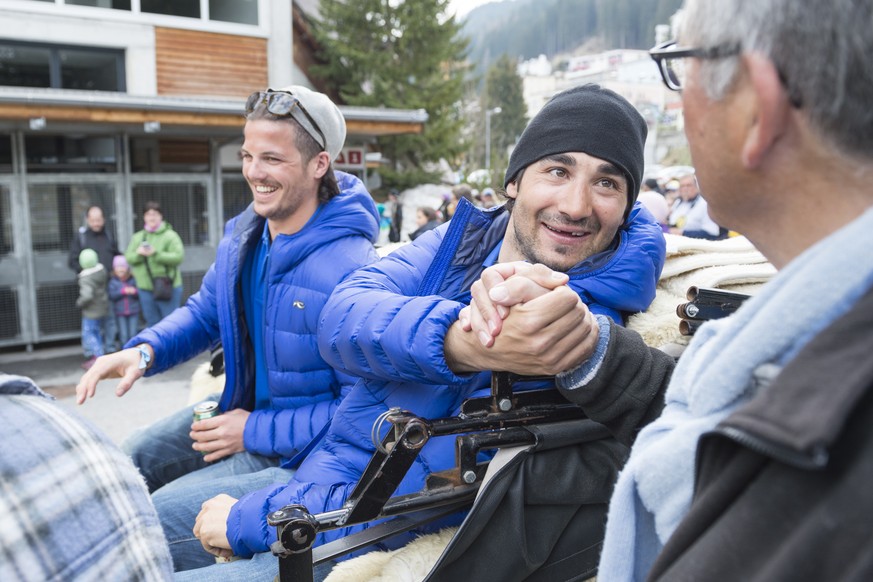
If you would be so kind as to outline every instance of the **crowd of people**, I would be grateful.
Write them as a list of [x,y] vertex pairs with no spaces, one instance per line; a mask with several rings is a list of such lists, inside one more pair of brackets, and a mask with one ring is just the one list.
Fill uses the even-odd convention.
[[[873,74],[868,67],[872,0],[794,1],[686,0],[678,40],[651,49],[667,87],[680,92],[696,175],[682,176],[669,214],[644,207],[644,171],[645,120],[624,97],[594,84],[557,93],[528,124],[511,155],[504,178],[505,204],[485,211],[461,193],[444,211],[451,218],[380,260],[372,247],[379,234],[381,215],[360,180],[331,168],[346,139],[344,116],[327,96],[300,86],[254,92],[246,102],[242,172],[254,198],[250,207],[230,222],[201,288],[181,307],[132,337],[126,349],[97,358],[76,387],[78,404],[94,396],[100,381],[117,377],[120,397],[143,376],[157,374],[221,342],[225,350],[226,386],[216,397],[222,414],[192,423],[190,407],[136,434],[124,447],[149,488],[106,485],[131,479],[127,458],[111,474],[92,477],[111,491],[95,504],[124,498],[129,518],[148,530],[111,562],[131,578],[166,578],[169,553],[176,580],[269,580],[279,571],[266,514],[292,503],[316,513],[341,509],[374,451],[373,426],[382,413],[398,407],[430,419],[456,415],[463,400],[488,391],[490,370],[556,378],[557,389],[610,435],[596,445],[551,450],[548,466],[526,473],[524,487],[546,505],[552,496],[572,495],[595,510],[584,514],[602,539],[599,580],[862,580],[873,576],[869,482],[873,469],[873,393],[871,314],[873,302],[871,159]],[[623,326],[628,315],[648,308],[665,260],[665,232],[720,237],[722,225],[744,234],[780,273],[732,316],[703,324],[678,361]],[[394,493],[419,491],[428,475],[454,465],[454,440],[442,436],[427,441]],[[488,580],[525,579],[578,550],[572,538],[545,549],[544,558],[507,571],[501,556],[483,556]],[[45,406],[36,387],[0,377],[17,408]],[[67,466],[88,466],[92,459],[67,429],[60,437]],[[67,580],[108,567],[83,548],[88,560],[56,564]],[[78,252],[84,274],[115,264],[112,252]],[[0,517],[0,535],[39,525],[36,511],[25,523],[12,510]],[[154,256],[134,239],[125,257],[134,268]],[[14,579],[28,561],[0,559],[0,577]],[[318,533],[318,543],[348,535],[364,525]],[[65,552],[94,541],[62,537]],[[579,467],[588,478],[568,483],[561,477]],[[84,275],[94,295],[104,278]],[[440,527],[464,519],[455,514],[429,527]],[[90,437],[87,447],[118,451]],[[155,544],[154,522],[160,523],[165,537]],[[55,502],[52,515],[75,512]],[[321,565],[315,579],[325,576],[332,564]],[[147,234],[164,232],[146,221]],[[504,540],[525,532],[501,531]]]
[[87,371],[101,355],[118,351],[140,330],[142,325],[151,326],[180,306],[183,292],[180,266],[184,258],[184,247],[181,238],[165,220],[159,203],[149,200],[143,208],[143,229],[135,233],[123,254],[119,250],[112,232],[107,228],[103,209],[99,206],[90,206],[86,212],[84,224],[79,228],[70,246],[68,265],[76,272],[79,290],[76,305],[82,312],[82,346],[85,359],[81,367]]
[[488,209],[497,206],[498,200],[494,188],[486,187],[479,191],[464,182],[454,186],[445,194],[439,207],[427,205],[416,207],[415,222],[415,228],[408,233],[408,238],[404,238],[402,234],[403,224],[403,195],[395,189],[389,190],[387,203],[378,205],[383,222],[386,222],[389,230],[387,240],[392,243],[414,241],[422,234],[437,227],[451,219],[461,199],[465,199],[479,208]]
[[654,178],[648,178],[643,184],[640,194],[640,201],[661,225],[664,232],[694,238],[713,240],[728,238],[729,231],[716,223],[710,216],[707,203],[701,193],[697,179],[693,172],[685,172],[663,183]]

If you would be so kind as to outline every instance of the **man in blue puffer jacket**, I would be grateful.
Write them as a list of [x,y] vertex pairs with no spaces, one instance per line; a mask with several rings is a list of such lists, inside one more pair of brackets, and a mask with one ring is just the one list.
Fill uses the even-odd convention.
[[[219,402],[223,415],[193,423],[190,407],[134,436],[126,445],[154,496],[178,569],[187,559],[185,540],[191,540],[197,553],[214,562],[192,535],[193,515],[187,525],[176,523],[179,505],[195,504],[194,516],[203,501],[221,492],[241,494],[277,480],[287,481],[311,441],[323,431],[354,379],[334,371],[318,354],[316,335],[320,312],[332,290],[352,271],[377,259],[372,243],[378,235],[378,213],[371,197],[357,177],[332,170],[331,164],[343,147],[347,127],[340,111],[325,95],[295,85],[279,91],[257,92],[249,98],[242,151],[243,173],[252,191],[253,203],[241,214],[228,222],[214,262],[197,292],[182,308],[127,342],[128,349],[99,360],[77,387],[79,403],[93,395],[99,379],[123,375],[117,394],[124,394],[139,377],[159,373],[204,351],[220,340],[225,352],[226,384]],[[253,474],[270,467],[278,476],[263,482],[250,480]]]
[[[340,508],[375,450],[370,433],[377,416],[396,405],[423,417],[438,418],[456,414],[463,399],[488,391],[490,369],[510,369],[513,359],[550,359],[556,373],[581,350],[592,351],[597,340],[592,312],[623,322],[626,314],[645,309],[652,300],[665,256],[665,243],[660,226],[635,200],[642,174],[646,123],[633,107],[616,93],[588,85],[559,94],[532,120],[513,152],[506,177],[507,205],[484,212],[462,201],[451,221],[376,263],[357,271],[338,287],[324,308],[318,336],[321,353],[334,367],[362,378],[342,403],[319,447],[304,461],[291,481],[248,494],[228,508],[232,500],[217,498],[206,503],[197,523],[204,545],[228,544],[238,556],[262,558],[277,534],[265,525],[267,513],[290,503],[301,503],[314,513]],[[555,291],[522,307],[540,319],[525,335],[509,328],[481,342],[458,322],[461,310],[471,302],[471,289],[485,268],[496,263],[526,268],[521,261],[543,264],[525,266],[551,275],[556,283]],[[406,494],[420,489],[427,474],[454,466],[454,437],[431,438],[395,493]],[[557,330],[562,343],[539,346],[537,326]],[[319,543],[362,528],[358,526],[319,534]],[[518,355],[501,348],[514,336]],[[220,564],[209,570],[231,572]],[[501,368],[500,358],[511,363]]]

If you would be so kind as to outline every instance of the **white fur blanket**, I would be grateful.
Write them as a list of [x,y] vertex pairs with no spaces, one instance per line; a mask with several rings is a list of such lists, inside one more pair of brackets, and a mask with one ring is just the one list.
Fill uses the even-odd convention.
[[718,241],[710,241],[666,234],[667,246],[667,257],[657,288],[655,300],[645,312],[630,316],[627,327],[640,333],[647,345],[664,349],[674,344],[686,345],[689,338],[678,333],[680,319],[676,312],[676,306],[687,301],[686,292],[690,286],[721,289],[740,293],[753,294],[765,283],[776,274],[776,270],[766,259],[745,237],[735,237]]

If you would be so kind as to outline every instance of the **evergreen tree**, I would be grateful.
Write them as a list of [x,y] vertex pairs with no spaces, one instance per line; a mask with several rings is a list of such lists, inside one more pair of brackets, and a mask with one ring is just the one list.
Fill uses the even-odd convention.
[[500,107],[500,113],[491,116],[491,152],[492,186],[498,188],[503,186],[503,175],[508,162],[507,149],[515,143],[527,124],[526,112],[527,108],[523,95],[523,81],[518,72],[515,60],[504,54],[487,70],[484,92],[481,101],[484,120],[484,112]]
[[385,185],[404,187],[426,178],[423,172],[427,165],[444,158],[454,163],[466,147],[460,138],[463,121],[461,107],[466,69],[465,56],[468,40],[460,35],[460,26],[446,11],[449,0],[320,0],[321,20],[314,26],[321,49],[320,60],[325,64],[313,67],[312,72],[338,93],[342,102],[349,105],[425,110],[429,117],[421,135],[388,136],[379,138],[380,149],[392,162],[394,172],[382,171]]

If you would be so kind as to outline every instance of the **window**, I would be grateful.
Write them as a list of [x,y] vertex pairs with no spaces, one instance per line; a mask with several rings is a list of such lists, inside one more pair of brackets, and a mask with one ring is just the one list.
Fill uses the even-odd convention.
[[94,48],[33,44],[10,41],[0,41],[0,85],[15,86],[114,91],[125,92],[124,52],[120,50]]
[[51,87],[50,61],[51,57],[50,50],[46,48],[31,47],[4,43],[0,43],[0,85],[28,87]]
[[258,25],[258,4],[257,0],[209,0],[209,16],[210,20],[254,25]]
[[185,17],[200,18],[200,4],[199,0],[141,0],[141,11],[143,12]]
[[123,70],[116,54],[75,49],[59,49],[58,54],[61,65],[61,88],[68,89],[93,90],[113,90],[118,87],[123,88]]
[[92,6],[93,7],[126,10],[131,11],[131,4],[130,0],[65,0],[65,4],[72,5]]
[[116,138],[93,136],[87,137],[31,134],[25,136],[25,144],[27,169],[29,173],[85,172],[90,173],[113,173],[118,172]]
[[130,142],[131,154],[131,170],[135,173],[149,173],[208,172],[210,168],[210,156],[209,143],[207,139],[169,139],[147,138],[132,138]]

